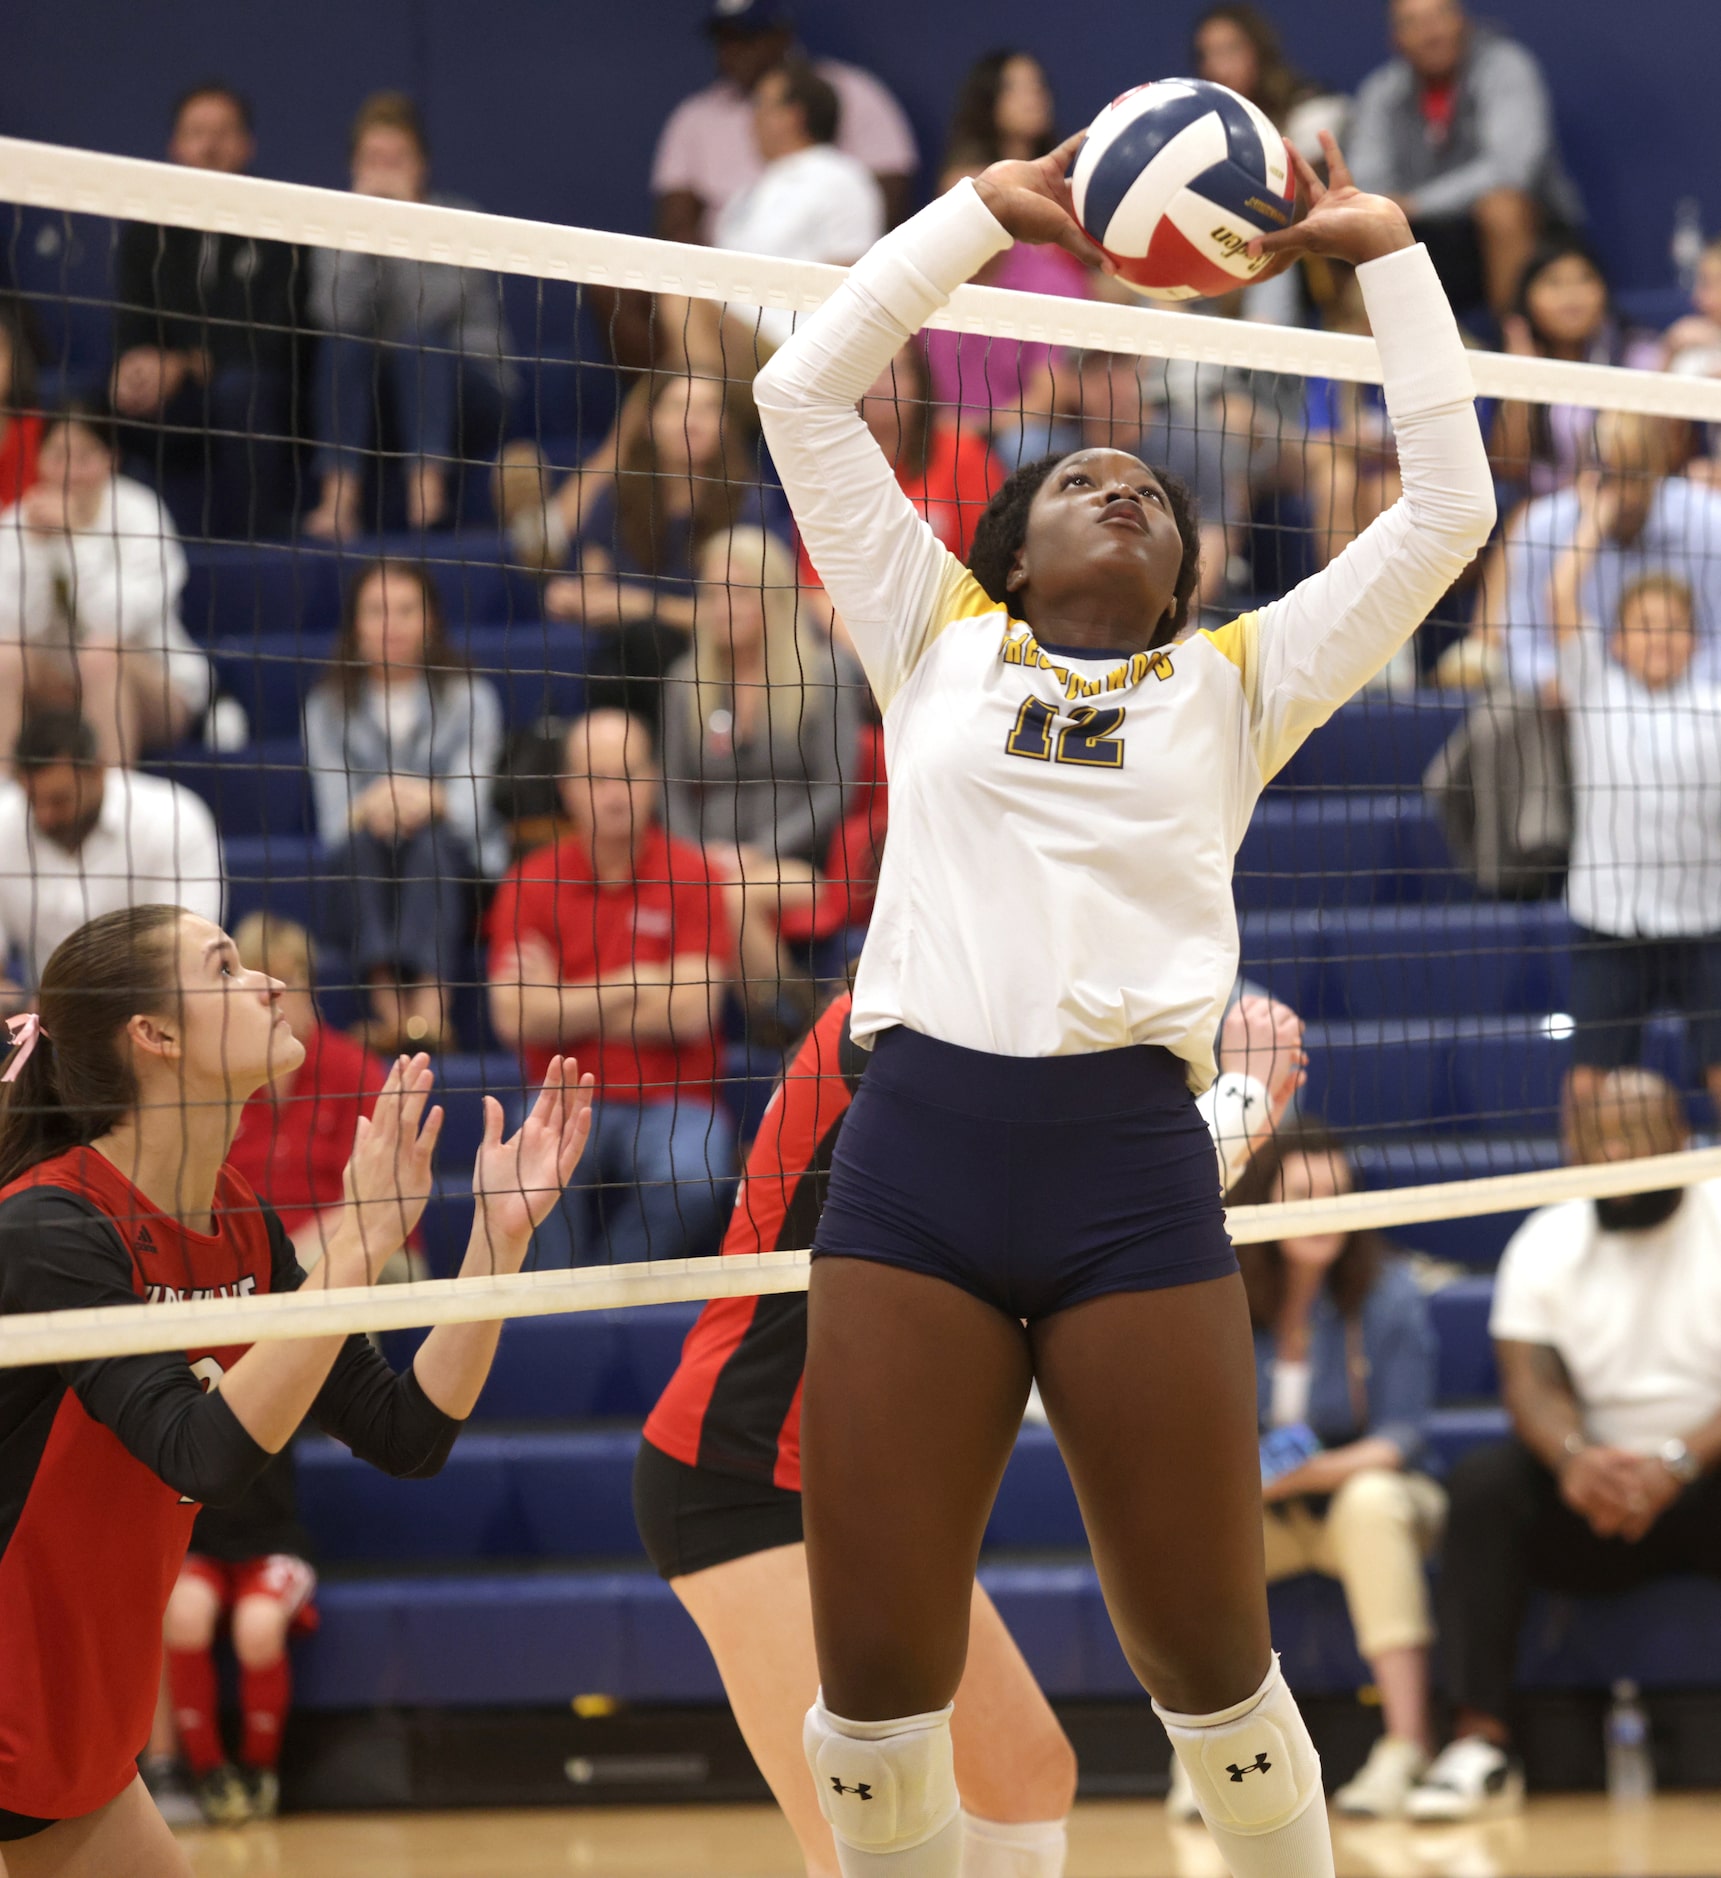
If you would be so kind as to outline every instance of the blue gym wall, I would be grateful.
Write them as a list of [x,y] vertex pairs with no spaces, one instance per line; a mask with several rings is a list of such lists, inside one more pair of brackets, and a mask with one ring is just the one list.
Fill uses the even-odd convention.
[[[191,77],[222,72],[256,99],[262,171],[327,186],[343,182],[344,124],[367,90],[400,85],[423,101],[435,143],[439,184],[499,212],[639,231],[650,226],[646,178],[654,135],[669,106],[708,74],[701,0],[313,0],[28,0],[11,8],[0,42],[0,128],[10,134],[144,155],[159,154],[167,103]],[[1721,4],[1710,0],[1497,0],[1481,10],[1537,48],[1551,73],[1567,152],[1591,205],[1595,232],[1623,287],[1663,284],[1674,198],[1690,193],[1705,202],[1710,228],[1721,228],[1721,155],[1715,135],[1715,75],[1721,68]],[[869,64],[897,89],[934,161],[956,75],[984,47],[1013,41],[1041,52],[1072,127],[1128,81],[1182,69],[1196,0],[1143,0],[1085,10],[1025,0],[801,0],[804,36],[814,48]],[[1350,87],[1383,55],[1383,0],[1268,0],[1296,60],[1313,75]]]

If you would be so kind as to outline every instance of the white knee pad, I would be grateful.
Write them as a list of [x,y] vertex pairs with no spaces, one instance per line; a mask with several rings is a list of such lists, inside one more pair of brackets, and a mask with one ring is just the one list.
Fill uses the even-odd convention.
[[825,1706],[821,1694],[805,1718],[803,1741],[823,1812],[839,1844],[874,1854],[905,1852],[927,1843],[949,1825],[959,1812],[950,1727],[952,1708],[886,1722],[855,1722],[833,1715]]
[[1022,1823],[993,1822],[965,1814],[960,1878],[1063,1878],[1067,1846],[1066,1824],[1063,1820]]
[[1174,1714],[1153,1703],[1188,1776],[1203,1815],[1211,1827],[1251,1837],[1274,1832],[1294,1823],[1321,1795],[1320,1761],[1304,1722],[1281,1673],[1276,1653],[1265,1681],[1253,1696],[1229,1709],[1205,1717]]

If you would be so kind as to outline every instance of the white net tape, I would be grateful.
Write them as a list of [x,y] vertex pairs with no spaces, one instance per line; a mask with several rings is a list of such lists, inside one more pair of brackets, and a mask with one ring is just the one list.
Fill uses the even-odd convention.
[[[0,137],[0,202],[533,277],[801,312],[817,308],[842,277],[839,269],[181,167]],[[792,1291],[807,1285],[808,1254],[780,1251],[756,1257],[688,1259],[266,1297],[11,1316],[0,1320],[0,1367],[215,1345]],[[1380,382],[1379,354],[1367,338],[966,285],[933,323],[984,336],[1368,384]],[[1512,1211],[1570,1199],[1679,1187],[1721,1176],[1721,1148],[1595,1167],[1561,1168],[1353,1194],[1334,1200],[1232,1209],[1228,1224],[1239,1244],[1334,1231],[1412,1227],[1418,1222]],[[1477,394],[1538,404],[1621,410],[1721,423],[1721,381],[1476,351],[1470,360]]]
[[[143,1311],[121,1306],[0,1317],[0,1368],[233,1344],[790,1292],[806,1289],[810,1260],[805,1250],[754,1255],[659,1261],[629,1266],[418,1282],[385,1287],[301,1292],[267,1297],[162,1303]],[[1570,1200],[1669,1189],[1721,1176],[1721,1148],[1607,1164],[1348,1195],[1334,1200],[1231,1208],[1226,1217],[1233,1240],[1241,1244],[1275,1240],[1293,1232],[1305,1235],[1413,1225],[1419,1220],[1471,1217]]]

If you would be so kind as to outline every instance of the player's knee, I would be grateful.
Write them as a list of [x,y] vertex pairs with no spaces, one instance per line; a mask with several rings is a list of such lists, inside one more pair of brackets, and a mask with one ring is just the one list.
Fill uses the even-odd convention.
[[1320,1762],[1306,1726],[1274,1657],[1267,1677],[1251,1698],[1230,1708],[1203,1715],[1172,1713],[1154,1702],[1206,1818],[1213,1827],[1249,1837],[1274,1832],[1294,1822],[1321,1794]]
[[239,1601],[234,1610],[231,1631],[235,1655],[243,1666],[253,1669],[267,1668],[279,1660],[285,1651],[287,1624],[282,1605],[274,1598],[248,1597]]
[[170,1594],[163,1621],[163,1642],[168,1650],[178,1652],[205,1650],[212,1646],[219,1615],[218,1603],[207,1586],[197,1579],[181,1579]]
[[820,1696],[806,1716],[803,1744],[824,1815],[840,1844],[874,1854],[905,1852],[925,1844],[953,1826],[959,1812],[950,1726],[951,1708],[884,1722],[853,1722],[831,1713]]

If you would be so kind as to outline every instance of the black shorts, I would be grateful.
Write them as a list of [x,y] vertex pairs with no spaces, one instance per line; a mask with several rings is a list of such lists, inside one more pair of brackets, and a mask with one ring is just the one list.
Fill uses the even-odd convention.
[[637,1453],[633,1479],[633,1501],[636,1523],[648,1558],[661,1577],[670,1580],[767,1550],[803,1542],[801,1494],[764,1482],[690,1466],[643,1440]]
[[59,1822],[55,1820],[34,1817],[0,1809],[0,1844],[10,1843],[33,1837]]
[[1706,937],[1655,939],[1612,936],[1579,929],[1575,935],[1571,961],[1571,1013],[1575,1026],[1573,1060],[1583,1066],[1609,1070],[1639,1062],[1644,1019],[1655,1009],[1673,1009],[1684,1015],[1697,1062],[1704,1070],[1721,1062],[1721,939]]
[[1183,1062],[1165,1049],[1141,1046],[1083,1055],[1023,1059],[976,1052],[897,1026],[879,1037],[836,1144],[826,1204],[814,1237],[814,1257],[852,1257],[900,1266],[946,1280],[1019,1320],[1032,1321],[1108,1293],[1166,1288],[1234,1274],[1239,1268],[1226,1231],[1215,1147],[1188,1088]]

